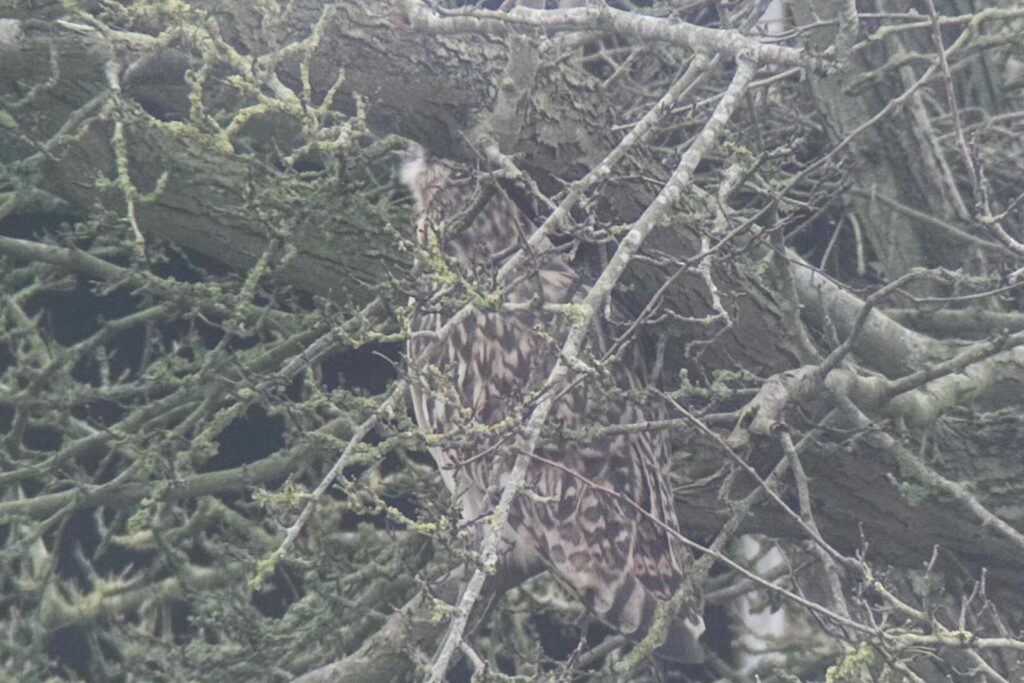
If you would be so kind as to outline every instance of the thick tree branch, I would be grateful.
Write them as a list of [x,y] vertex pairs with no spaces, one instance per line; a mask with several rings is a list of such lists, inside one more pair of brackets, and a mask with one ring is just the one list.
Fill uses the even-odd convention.
[[745,53],[756,62],[824,69],[824,63],[810,57],[802,50],[763,42],[735,31],[709,28],[687,23],[671,18],[661,18],[634,13],[607,6],[552,10],[534,9],[518,6],[508,12],[475,10],[438,15],[422,4],[421,0],[405,0],[404,4],[415,27],[433,33],[484,33],[492,35],[503,35],[512,31],[514,26],[526,26],[549,30],[570,31],[594,31],[615,33],[639,39],[670,43],[699,52],[712,52],[738,58]]

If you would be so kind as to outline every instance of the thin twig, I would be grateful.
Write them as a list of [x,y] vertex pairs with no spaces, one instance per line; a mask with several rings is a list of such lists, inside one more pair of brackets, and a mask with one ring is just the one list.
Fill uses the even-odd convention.
[[329,471],[324,476],[316,488],[309,494],[308,499],[299,515],[286,531],[284,539],[268,558],[263,562],[253,581],[257,583],[262,581],[266,574],[287,552],[298,537],[323,495],[334,482],[347,465],[352,453],[384,416],[395,412],[398,402],[404,399],[407,383],[401,379],[392,388],[388,395],[379,405],[373,413],[356,428],[343,451]]
[[[807,476],[788,430],[781,428],[778,432],[778,438],[792,469],[797,488],[800,513],[807,527],[820,539],[822,536],[814,518]],[[839,613],[849,618],[850,614],[843,591],[840,570],[834,559],[829,553],[825,552],[820,544],[814,543],[811,550],[819,559],[824,567],[833,608]]]

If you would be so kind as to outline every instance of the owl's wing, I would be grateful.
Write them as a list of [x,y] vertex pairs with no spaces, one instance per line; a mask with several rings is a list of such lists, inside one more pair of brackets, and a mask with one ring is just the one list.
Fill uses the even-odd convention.
[[[680,570],[666,531],[623,498],[634,488],[614,472],[615,466],[634,467],[613,458],[587,459],[571,464],[575,458],[546,446],[537,455],[560,466],[539,467],[535,476],[535,487],[548,495],[547,502],[529,504],[537,520],[527,525],[539,553],[556,578],[600,618],[618,631],[635,639],[641,639],[652,626],[658,607],[680,586]],[[663,651],[680,662],[695,663],[703,660],[703,654],[697,640],[704,627],[696,609],[688,605],[670,627]],[[662,477],[640,474],[639,480],[657,488]],[[650,508],[643,505],[644,491],[636,491],[636,502],[650,513]],[[590,473],[572,471],[577,463]],[[648,494],[646,503],[650,505],[654,498]],[[651,513],[659,519],[663,513]],[[674,519],[661,521],[674,524]]]

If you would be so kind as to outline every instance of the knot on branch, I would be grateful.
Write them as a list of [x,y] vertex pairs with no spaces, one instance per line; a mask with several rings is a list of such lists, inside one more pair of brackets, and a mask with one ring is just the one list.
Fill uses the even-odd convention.
[[732,448],[737,449],[748,446],[752,440],[752,436],[770,436],[784,425],[783,414],[792,401],[802,401],[817,389],[817,366],[805,366],[794,370],[778,374],[766,380],[755,397],[743,408],[736,426],[725,442]]

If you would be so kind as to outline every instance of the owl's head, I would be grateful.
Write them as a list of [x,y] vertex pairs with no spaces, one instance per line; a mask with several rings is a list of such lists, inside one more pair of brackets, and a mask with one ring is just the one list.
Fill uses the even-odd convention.
[[464,165],[430,156],[422,146],[412,143],[400,171],[400,179],[413,196],[416,206],[416,236],[420,244],[428,244],[434,238],[444,252],[454,257],[470,271],[492,267],[496,261],[505,258],[524,236],[523,222],[516,206],[489,176]]
[[423,146],[413,142],[408,147],[405,160],[402,164],[399,177],[401,181],[410,191],[416,203],[416,211],[421,214],[429,207],[437,190],[445,185],[454,169],[448,164],[431,158]]

